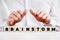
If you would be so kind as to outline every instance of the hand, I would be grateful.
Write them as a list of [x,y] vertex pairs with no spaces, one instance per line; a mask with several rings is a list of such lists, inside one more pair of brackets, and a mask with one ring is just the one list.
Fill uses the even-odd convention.
[[15,25],[16,23],[21,21],[26,14],[27,12],[27,10],[24,10],[23,12],[20,10],[16,10],[18,11],[14,11],[9,15],[7,23],[9,26]]
[[35,12],[34,10],[30,9],[30,13],[40,22],[42,22],[46,24],[50,24],[50,18],[47,14],[42,12],[42,11]]

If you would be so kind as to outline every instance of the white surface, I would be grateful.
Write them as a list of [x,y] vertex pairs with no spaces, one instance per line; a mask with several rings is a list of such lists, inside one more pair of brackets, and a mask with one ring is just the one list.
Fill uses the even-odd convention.
[[0,40],[60,40],[60,33],[54,32],[0,32]]

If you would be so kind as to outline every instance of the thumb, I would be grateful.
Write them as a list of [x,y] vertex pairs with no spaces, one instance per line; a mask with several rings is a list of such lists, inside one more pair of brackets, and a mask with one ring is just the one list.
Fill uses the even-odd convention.
[[27,12],[26,8],[23,12],[22,16],[23,18],[26,14]]
[[30,9],[30,13],[34,16],[36,16],[36,12],[34,10]]

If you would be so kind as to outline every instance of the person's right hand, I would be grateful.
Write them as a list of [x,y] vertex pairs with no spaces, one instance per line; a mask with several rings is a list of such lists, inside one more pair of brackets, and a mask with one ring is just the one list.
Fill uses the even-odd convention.
[[23,12],[20,10],[16,10],[18,11],[13,11],[9,16],[7,22],[8,25],[11,26],[12,26],[21,21],[26,14],[27,12],[27,10],[24,10]]

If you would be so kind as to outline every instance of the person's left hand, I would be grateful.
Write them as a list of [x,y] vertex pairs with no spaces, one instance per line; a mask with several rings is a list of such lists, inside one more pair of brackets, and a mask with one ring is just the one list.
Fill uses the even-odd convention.
[[50,24],[50,20],[51,21],[49,16],[45,13],[44,13],[41,11],[35,12],[34,10],[30,9],[30,13],[40,22],[42,22],[46,24]]

